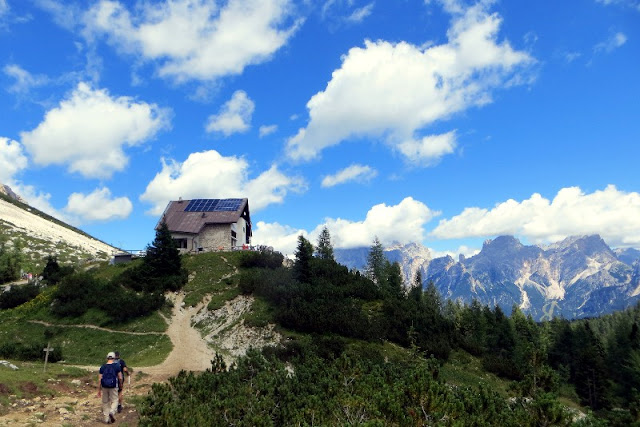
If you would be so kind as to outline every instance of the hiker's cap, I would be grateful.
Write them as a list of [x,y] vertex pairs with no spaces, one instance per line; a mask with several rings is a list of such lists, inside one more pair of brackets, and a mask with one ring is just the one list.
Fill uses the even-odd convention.
[[114,352],[109,352],[107,356],[107,359],[114,359],[115,357],[115,356]]

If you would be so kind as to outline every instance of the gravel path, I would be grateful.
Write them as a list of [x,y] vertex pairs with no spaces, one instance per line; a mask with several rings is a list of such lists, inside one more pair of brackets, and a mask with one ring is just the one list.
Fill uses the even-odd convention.
[[140,367],[136,369],[151,375],[156,381],[163,381],[183,370],[194,371],[203,371],[211,367],[211,361],[214,357],[215,353],[213,349],[209,348],[199,332],[191,324],[192,317],[208,304],[207,298],[195,307],[187,307],[183,306],[184,293],[180,293],[172,298],[174,305],[171,321],[166,332],[173,345],[173,349],[167,358],[161,364],[149,367]]

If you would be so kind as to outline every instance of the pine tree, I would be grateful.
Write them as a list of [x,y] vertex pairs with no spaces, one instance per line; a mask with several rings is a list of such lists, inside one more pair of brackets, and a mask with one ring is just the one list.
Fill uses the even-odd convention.
[[299,234],[298,243],[295,254],[294,271],[295,278],[302,283],[310,283],[312,275],[311,270],[311,263],[313,256],[313,245],[303,236]]
[[402,299],[404,296],[404,290],[402,274],[401,268],[399,262],[395,262],[392,264],[387,262],[385,268],[386,283],[384,285],[387,295],[393,298],[398,299]]
[[415,301],[418,305],[421,303],[423,295],[422,282],[422,274],[420,270],[418,270],[415,276],[413,285],[409,291],[409,299]]
[[385,277],[384,276],[385,267],[388,262],[385,257],[382,245],[377,236],[376,236],[369,252],[367,261],[366,274],[373,281],[380,286],[383,282]]
[[166,222],[163,221],[160,226],[156,231],[156,235],[154,240],[146,249],[146,253],[141,271],[141,275],[140,279],[146,282],[146,290],[152,292],[170,290],[174,291],[179,289],[186,283],[188,276],[186,269],[182,267],[182,262],[180,254],[172,238]]
[[328,228],[325,226],[322,230],[319,236],[318,240],[318,244],[316,250],[317,256],[322,259],[327,259],[334,260],[334,254],[333,247],[331,243],[330,234]]

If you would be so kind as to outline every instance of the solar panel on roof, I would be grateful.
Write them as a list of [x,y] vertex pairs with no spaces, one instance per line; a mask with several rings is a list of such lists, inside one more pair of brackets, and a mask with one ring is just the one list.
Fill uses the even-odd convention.
[[192,199],[184,210],[186,212],[209,212],[226,211],[233,212],[238,210],[242,202],[242,199]]

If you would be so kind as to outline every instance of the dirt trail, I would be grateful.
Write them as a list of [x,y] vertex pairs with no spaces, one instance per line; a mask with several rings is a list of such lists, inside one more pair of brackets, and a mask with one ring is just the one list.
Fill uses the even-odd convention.
[[154,382],[163,381],[183,370],[194,371],[203,371],[211,367],[211,361],[216,353],[206,343],[199,332],[191,326],[191,318],[209,303],[207,298],[194,307],[185,307],[183,303],[184,293],[180,293],[172,298],[174,303],[173,314],[166,333],[169,337],[173,345],[173,349],[165,361],[158,365],[147,367],[139,367],[138,370],[150,375]]
[[[166,359],[158,365],[145,367],[133,366],[134,372],[130,385],[125,383],[124,392],[125,406],[123,412],[116,415],[116,425],[137,426],[139,417],[135,409],[127,404],[131,396],[148,394],[153,383],[162,382],[184,370],[191,371],[203,371],[210,367],[215,351],[209,347],[199,331],[192,327],[192,320],[202,310],[206,308],[212,297],[206,296],[196,307],[184,306],[185,293],[181,292],[167,295],[174,305],[171,318],[166,320],[169,326],[165,334],[169,337],[173,345],[172,350]],[[40,424],[48,426],[96,426],[103,425],[101,414],[101,404],[96,395],[98,366],[81,366],[73,365],[87,370],[86,377],[71,381],[67,379],[50,379],[51,387],[56,390],[56,395],[51,397],[34,392],[30,398],[16,399],[10,404],[9,413],[0,417],[0,426],[32,426]],[[94,329],[117,333],[125,333],[135,335],[162,334],[157,332],[131,332],[114,330],[91,325],[56,325],[58,327],[77,327]],[[222,277],[219,281],[238,273],[234,267],[234,271]],[[33,322],[47,325],[46,322]],[[225,317],[232,314],[225,312]]]
[[35,320],[29,320],[30,323],[34,323],[39,324],[50,327],[53,326],[63,328],[84,328],[97,330],[109,332],[114,333],[119,333],[133,335],[165,335],[165,332],[134,332],[117,330],[101,327],[95,325],[83,324],[72,324],[68,325],[60,324],[55,324],[47,322]]
[[[187,307],[183,305],[184,293],[170,295],[174,305],[171,319],[167,319],[169,324],[166,334],[173,344],[173,349],[162,364],[146,367],[133,367],[135,371],[130,386],[125,383],[124,393],[125,397],[125,407],[122,413],[116,415],[116,425],[134,426],[138,424],[138,415],[134,408],[127,405],[127,400],[134,395],[147,395],[153,383],[166,381],[169,377],[174,376],[182,370],[203,371],[210,367],[215,351],[209,348],[197,330],[191,326],[192,317],[208,304],[210,298],[206,298],[195,307]],[[78,366],[88,371],[87,376],[73,381],[50,379],[51,385],[57,392],[53,397],[38,395],[37,390],[33,390],[33,398],[14,399],[9,408],[9,413],[0,417],[0,426],[8,425],[17,426],[31,426],[40,424],[50,426],[94,426],[105,425],[102,421],[100,399],[96,397],[98,366]],[[96,329],[119,333],[126,333],[138,335],[159,333],[148,333],[117,331],[90,325],[55,325],[63,327],[78,327]]]

